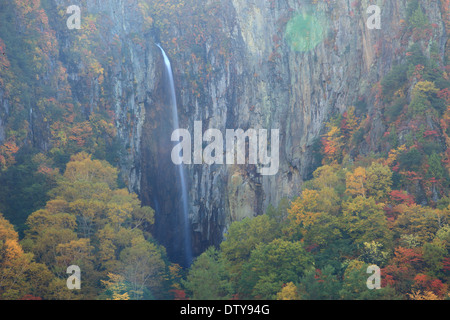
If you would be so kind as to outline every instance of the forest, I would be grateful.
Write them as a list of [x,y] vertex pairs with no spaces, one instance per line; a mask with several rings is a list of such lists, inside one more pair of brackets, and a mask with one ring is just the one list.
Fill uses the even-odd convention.
[[[407,0],[406,18],[400,22],[401,32],[396,41],[404,42],[407,49],[397,54],[401,58],[359,99],[330,115],[312,146],[312,167],[299,192],[230,224],[219,245],[211,245],[187,267],[173,261],[164,246],[155,236],[156,209],[143,202],[121,173],[121,161],[136,150],[119,133],[123,126],[114,103],[113,73],[126,74],[128,66],[117,62],[131,53],[118,43],[122,40],[103,35],[111,26],[100,13],[84,16],[79,33],[67,31],[65,6],[54,0],[15,0],[0,2],[0,300],[450,300],[450,59],[448,42],[443,56],[436,35],[438,26],[429,21],[419,0]],[[134,45],[145,47],[145,37],[156,30],[173,59],[181,59],[187,47],[192,51],[183,77],[191,86],[185,89],[191,96],[201,99],[216,69],[200,52],[209,45],[209,34],[223,28],[214,17],[220,10],[220,1],[211,1],[207,7],[194,0],[159,1],[129,0],[139,19],[141,31],[128,37]],[[227,65],[233,56],[230,40],[219,30],[212,50],[219,52],[216,63]],[[67,267],[73,265],[80,266],[81,290],[67,290]],[[373,291],[367,288],[368,266],[380,267],[381,288]],[[177,21],[177,27],[190,32],[172,38],[170,22],[177,15],[186,17]],[[449,0],[440,0],[445,29],[450,29]],[[129,110],[119,115],[134,125],[140,120]],[[267,61],[269,66],[279,59],[278,44]],[[277,43],[296,36],[289,30],[275,39]],[[82,92],[96,92],[94,101]],[[313,49],[323,40],[314,38]]]

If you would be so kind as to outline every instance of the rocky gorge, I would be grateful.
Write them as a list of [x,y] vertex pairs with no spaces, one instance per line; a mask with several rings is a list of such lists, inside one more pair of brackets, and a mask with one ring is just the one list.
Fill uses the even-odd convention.
[[[176,167],[171,160],[173,123],[168,100],[163,57],[156,43],[167,51],[172,63],[180,126],[193,132],[196,121],[203,121],[203,130],[213,128],[224,132],[228,129],[278,129],[280,133],[279,172],[272,176],[259,174],[257,165],[185,165],[188,195],[189,217],[193,254],[198,255],[211,245],[219,245],[231,222],[262,214],[270,204],[276,205],[284,198],[291,198],[299,194],[303,183],[320,163],[317,154],[317,145],[331,116],[346,111],[351,105],[372,115],[370,134],[358,152],[369,153],[379,148],[378,142],[385,130],[377,104],[377,84],[395,65],[400,63],[412,42],[401,21],[407,19],[408,1],[367,0],[345,1],[322,0],[245,1],[235,0],[176,1],[170,5],[157,0],[152,8],[142,0],[48,1],[50,26],[54,31],[59,54],[50,58],[50,64],[55,65],[59,62],[67,71],[67,81],[71,88],[71,98],[85,106],[86,115],[92,114],[106,99],[114,114],[114,124],[119,143],[122,147],[119,160],[122,177],[129,189],[137,193],[144,204],[156,209],[156,219],[153,232],[176,262],[183,255],[184,247],[179,227],[183,222],[181,203],[181,186]],[[435,27],[433,36],[441,56],[445,55],[448,38],[446,1],[427,1],[420,4],[427,18]],[[94,54],[103,71],[88,75],[83,60],[72,59],[67,53],[83,39],[82,35],[94,42],[98,49]],[[49,150],[49,128],[35,106],[29,130],[36,146],[43,150]],[[70,5],[81,6],[82,30],[67,30],[64,23],[67,18],[65,10]],[[367,8],[374,3],[381,8],[381,29],[369,29]],[[4,135],[3,123],[7,120],[6,111],[0,117],[0,143]],[[7,111],[9,103],[0,90],[1,109]],[[89,24],[95,25],[95,32],[89,33]]]

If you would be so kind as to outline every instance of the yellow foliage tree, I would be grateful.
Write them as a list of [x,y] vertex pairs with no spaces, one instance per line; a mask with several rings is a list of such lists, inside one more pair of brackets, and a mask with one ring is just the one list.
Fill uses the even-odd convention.
[[[84,284],[80,292],[74,294],[79,298],[95,298],[98,293],[97,283],[109,273],[123,273],[127,281],[133,285],[132,298],[142,298],[151,286],[152,293],[161,287],[164,262],[162,261],[160,247],[148,241],[151,236],[147,229],[154,221],[154,212],[150,207],[142,207],[136,194],[132,194],[126,189],[118,189],[117,183],[118,171],[105,161],[93,160],[88,153],[80,153],[71,157],[63,176],[58,179],[57,187],[50,192],[53,199],[48,202],[45,208],[32,213],[27,220],[28,229],[24,241],[27,249],[33,253],[38,261],[52,267],[54,274],[60,278],[66,277],[66,268],[71,265],[78,265],[83,271]],[[49,297],[72,298],[59,288],[60,282],[54,281],[50,286],[55,294]],[[121,294],[118,298],[127,298],[129,296]]]
[[302,192],[301,196],[292,202],[291,207],[287,210],[289,223],[284,232],[287,236],[295,239],[298,235],[308,245],[321,245],[340,235],[337,226],[337,222],[335,214],[339,210],[338,198],[334,190],[330,188],[325,188],[319,191],[306,189]]
[[353,196],[358,196],[360,195],[365,197],[366,195],[366,172],[365,168],[361,167],[359,167],[355,169],[353,173],[347,173],[346,178],[346,193]]
[[413,291],[412,293],[408,294],[408,297],[412,300],[443,300],[443,299],[438,297],[437,295],[430,291],[423,292],[419,291]]
[[45,266],[34,262],[32,254],[25,253],[18,241],[18,235],[11,224],[0,214],[0,299],[19,299],[26,295],[31,295],[39,297],[45,294],[47,286],[51,279],[51,274]]
[[277,293],[277,300],[300,300],[300,296],[298,292],[298,290],[294,283],[290,282],[283,286],[283,287],[280,292]]
[[108,280],[101,280],[101,282],[106,288],[106,292],[112,297],[107,299],[108,300],[128,300],[130,299],[125,282],[125,278],[123,276],[112,273],[108,273]]

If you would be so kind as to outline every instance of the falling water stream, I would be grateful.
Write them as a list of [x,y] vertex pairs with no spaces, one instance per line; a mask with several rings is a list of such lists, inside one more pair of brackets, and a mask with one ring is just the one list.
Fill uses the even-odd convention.
[[[184,227],[184,235],[185,257],[186,265],[189,266],[193,260],[192,254],[191,239],[189,217],[188,200],[187,187],[185,175],[184,168],[183,164],[178,166],[178,174],[181,182],[182,198],[183,221]],[[168,78],[168,85],[170,92],[170,100],[174,130],[179,129],[178,111],[176,95],[172,69],[170,61],[168,57],[162,47],[158,44],[156,44],[160,49],[164,58],[165,67]]]

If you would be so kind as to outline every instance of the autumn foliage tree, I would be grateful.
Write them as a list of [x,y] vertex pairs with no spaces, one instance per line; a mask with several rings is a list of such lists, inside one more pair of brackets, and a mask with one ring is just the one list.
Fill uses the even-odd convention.
[[339,162],[342,156],[343,147],[344,145],[343,136],[339,127],[337,126],[331,125],[328,132],[324,136],[322,139],[322,143],[324,147],[324,161],[327,162],[323,164],[331,163],[331,164]]
[[[48,201],[46,207],[31,214],[27,222],[29,227],[23,244],[33,253],[38,261],[48,266],[56,277],[62,280],[66,277],[65,271],[69,265],[78,265],[84,272],[84,284],[77,298],[93,298],[99,294],[99,288],[95,285],[102,280],[106,281],[108,274],[120,276],[127,285],[129,299],[141,299],[145,297],[155,297],[161,289],[164,281],[165,268],[164,257],[166,251],[156,244],[146,229],[153,223],[153,209],[146,207],[142,207],[136,195],[130,193],[126,190],[117,188],[117,170],[104,161],[94,160],[86,153],[81,153],[72,157],[56,188],[51,192],[52,200]],[[54,298],[66,298],[58,295]]]
[[47,288],[48,284],[53,277],[45,265],[35,262],[31,253],[26,253],[20,245],[18,235],[11,224],[0,214],[0,299],[19,299],[28,295],[33,297],[42,298],[48,294]]

